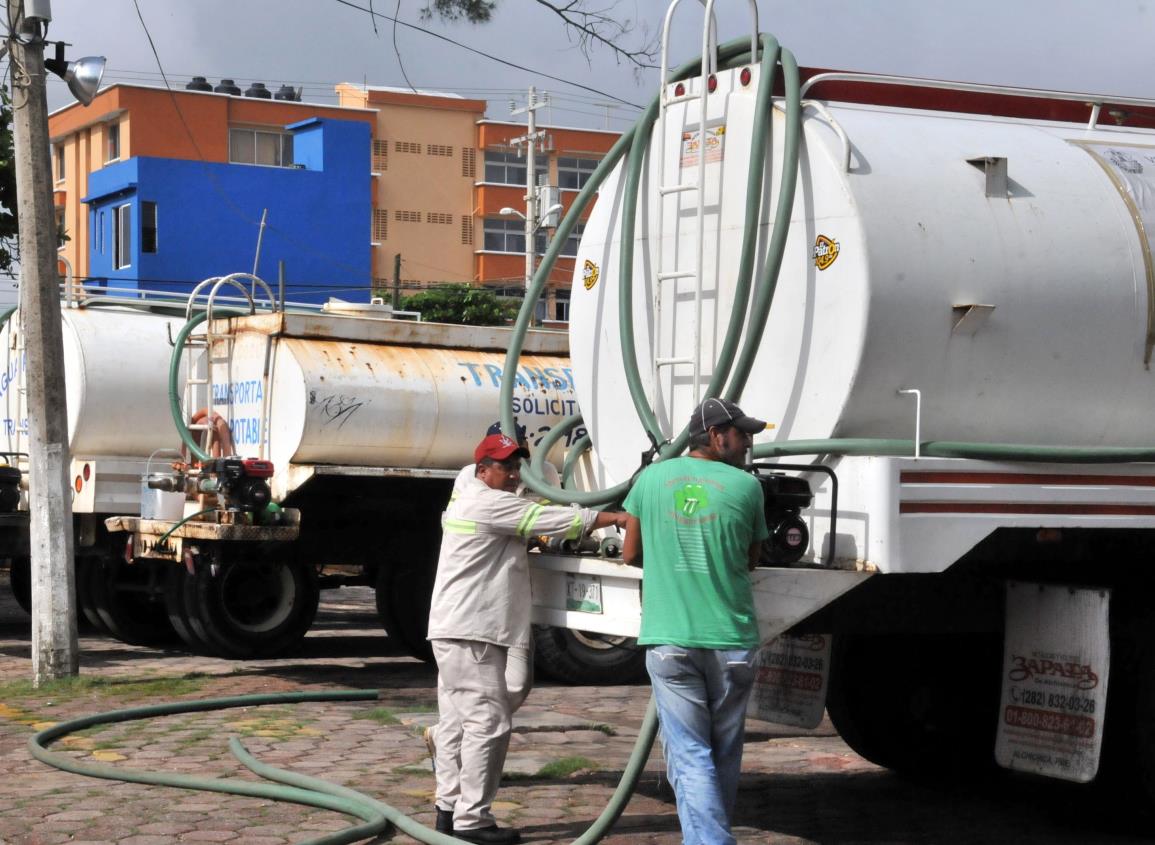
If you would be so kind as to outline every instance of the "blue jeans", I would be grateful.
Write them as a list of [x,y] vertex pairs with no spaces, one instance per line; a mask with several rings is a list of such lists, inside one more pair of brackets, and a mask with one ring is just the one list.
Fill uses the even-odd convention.
[[735,806],[743,746],[745,712],[754,677],[754,649],[718,650],[659,645],[649,648],[646,660],[659,717],[662,741],[669,779],[675,790],[677,809],[685,845],[732,845],[735,841],[730,832],[730,820]]

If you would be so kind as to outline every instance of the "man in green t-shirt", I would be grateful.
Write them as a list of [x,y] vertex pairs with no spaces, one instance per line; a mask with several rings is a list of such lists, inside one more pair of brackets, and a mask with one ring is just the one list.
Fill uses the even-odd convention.
[[754,434],[766,429],[766,422],[749,417],[734,403],[710,397],[694,410],[690,421],[690,455],[654,463],[641,473],[623,504],[628,515],[624,551],[626,563],[644,564],[640,643],[648,646],[647,663],[659,716],[669,777],[674,788],[685,845],[732,845],[731,822],[741,764],[746,706],[753,680],[753,659],[759,640],[749,572],[759,561],[762,543],[768,537],[760,483],[742,468]]

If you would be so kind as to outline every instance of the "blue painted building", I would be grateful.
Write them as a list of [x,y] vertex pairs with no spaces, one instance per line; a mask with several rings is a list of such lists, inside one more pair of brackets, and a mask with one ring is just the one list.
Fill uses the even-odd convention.
[[[89,174],[87,203],[89,227],[89,268],[86,286],[126,290],[142,289],[187,292],[207,277],[251,271],[260,238],[259,275],[277,290],[278,261],[285,264],[286,300],[321,304],[331,296],[350,301],[367,302],[371,285],[371,232],[370,127],[364,122],[313,118],[285,127],[291,134],[280,152],[293,166],[271,166],[135,156],[106,166]],[[261,236],[261,218],[267,209],[266,225]]]

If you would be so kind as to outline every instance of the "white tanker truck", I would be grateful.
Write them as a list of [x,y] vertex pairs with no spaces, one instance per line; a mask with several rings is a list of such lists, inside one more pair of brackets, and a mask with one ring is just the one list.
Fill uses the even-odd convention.
[[[99,297],[78,301],[70,297],[62,308],[62,333],[66,386],[79,608],[89,623],[131,639],[139,626],[151,630],[156,611],[139,602],[129,614],[104,588],[107,582],[102,573],[110,558],[103,521],[106,516],[139,509],[142,479],[149,466],[149,455],[172,444],[171,423],[165,408],[154,400],[168,386],[164,364],[169,354],[167,327],[180,309],[175,303]],[[24,384],[26,358],[18,311],[4,313],[0,330],[0,446],[5,463],[0,468],[0,557],[8,559],[12,590],[21,606],[30,611],[28,504],[24,476],[27,470],[28,442]]]
[[[1155,552],[1155,264],[1155,102],[849,74],[800,75],[791,55],[765,35],[714,47],[708,32],[702,59],[668,75],[652,109],[611,153],[555,236],[563,242],[588,196],[600,196],[581,237],[571,298],[570,349],[577,397],[594,449],[586,461],[588,485],[618,496],[644,462],[680,451],[690,411],[704,396],[725,394],[774,427],[756,438],[751,468],[763,481],[772,536],[754,582],[765,642],[756,706],[765,715],[811,725],[825,707],[847,743],[868,759],[907,772],[947,774],[999,766],[1082,783],[1113,776],[1155,795],[1155,607],[1150,563]],[[640,574],[609,562],[542,555],[534,572],[537,621],[624,636],[638,633]],[[540,290],[552,251],[533,286]]]
[[[430,658],[425,632],[440,535],[440,517],[458,470],[471,461],[473,446],[499,413],[500,388],[507,380],[513,387],[508,407],[535,444],[562,419],[577,412],[564,333],[533,331],[514,370],[503,369],[511,330],[392,319],[388,307],[346,306],[317,312],[213,310],[219,291],[239,282],[229,276],[208,292],[208,309],[168,323],[168,333],[149,355],[136,354],[133,366],[149,369],[150,379],[134,395],[134,405],[165,416],[148,422],[164,447],[182,446],[195,460],[168,452],[154,457],[140,509],[128,502],[104,522],[116,552],[79,579],[81,605],[95,588],[105,628],[129,642],[154,642],[176,634],[189,648],[230,657],[259,657],[281,653],[298,643],[313,622],[320,589],[353,583],[375,586],[379,618],[392,639],[411,655]],[[542,629],[540,667],[559,680],[610,682],[637,678],[641,655],[625,638]],[[121,424],[113,430],[131,444],[134,428]],[[102,369],[103,377],[117,382],[123,373],[113,366]],[[167,373],[166,389],[155,383]]]

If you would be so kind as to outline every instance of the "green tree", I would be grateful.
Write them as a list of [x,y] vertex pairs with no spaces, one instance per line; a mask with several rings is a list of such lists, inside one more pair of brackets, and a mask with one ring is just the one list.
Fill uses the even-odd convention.
[[420,311],[423,321],[476,325],[503,325],[516,314],[516,305],[504,302],[490,290],[465,284],[445,284],[402,299],[403,310]]
[[12,112],[9,92],[6,87],[0,87],[0,272],[9,272],[18,259],[18,230],[16,193],[15,160],[12,129]]

